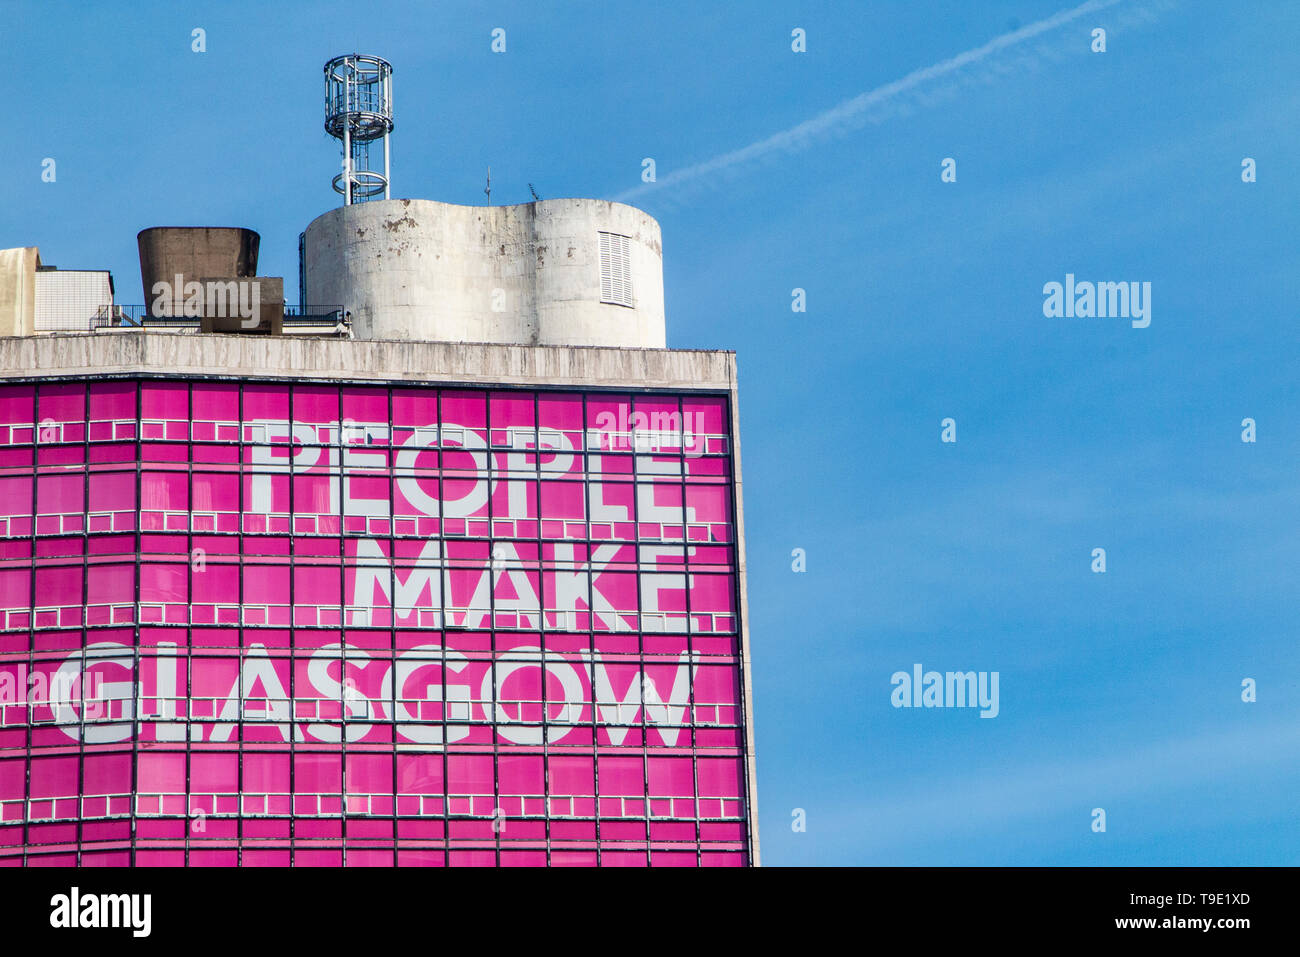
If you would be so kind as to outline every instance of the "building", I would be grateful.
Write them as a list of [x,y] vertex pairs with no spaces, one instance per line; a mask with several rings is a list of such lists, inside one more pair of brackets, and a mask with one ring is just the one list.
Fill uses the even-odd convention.
[[[0,864],[203,865],[744,865],[758,862],[734,353],[665,349],[659,225],[632,207],[585,199],[485,208],[379,198],[326,212],[301,237],[300,307],[283,308],[280,280],[256,276],[256,238],[243,230],[144,230],[140,246],[145,305],[81,332],[44,332],[32,322],[35,249],[0,251],[0,503]],[[248,308],[250,292],[281,311],[278,322]],[[208,293],[231,282],[223,308]]]
[[0,250],[0,335],[21,335],[68,330],[86,330],[110,324],[119,317],[114,305],[114,287],[111,273],[106,270],[65,270],[41,263],[38,248]]

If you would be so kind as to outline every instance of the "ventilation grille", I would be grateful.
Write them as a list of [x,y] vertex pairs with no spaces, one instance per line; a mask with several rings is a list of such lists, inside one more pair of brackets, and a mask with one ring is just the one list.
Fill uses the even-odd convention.
[[634,307],[631,276],[629,237],[614,233],[600,232],[601,302],[629,307]]

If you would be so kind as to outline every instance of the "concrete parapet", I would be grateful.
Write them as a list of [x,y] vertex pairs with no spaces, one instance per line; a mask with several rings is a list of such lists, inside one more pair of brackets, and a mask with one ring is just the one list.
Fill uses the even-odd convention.
[[0,338],[0,378],[144,374],[342,381],[487,383],[504,385],[733,390],[735,383],[735,353],[719,351],[513,345],[241,335],[181,335],[148,331],[115,331],[111,333],[54,333],[38,337]]

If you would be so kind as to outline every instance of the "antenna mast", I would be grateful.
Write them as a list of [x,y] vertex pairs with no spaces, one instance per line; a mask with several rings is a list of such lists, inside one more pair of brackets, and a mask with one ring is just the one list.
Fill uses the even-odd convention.
[[[344,196],[345,206],[377,198],[390,199],[389,178],[389,135],[394,127],[392,105],[391,64],[380,57],[356,54],[333,57],[324,67],[326,90],[325,131],[342,142],[342,172],[333,178],[333,188]],[[371,165],[371,143],[379,144],[382,151],[382,172]]]

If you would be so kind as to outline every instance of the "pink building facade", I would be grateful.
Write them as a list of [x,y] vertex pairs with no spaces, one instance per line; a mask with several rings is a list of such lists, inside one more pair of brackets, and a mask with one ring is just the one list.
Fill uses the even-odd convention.
[[122,375],[0,384],[0,864],[278,866],[620,865],[741,866],[753,863],[752,754],[748,740],[732,396],[722,390],[636,390]]

